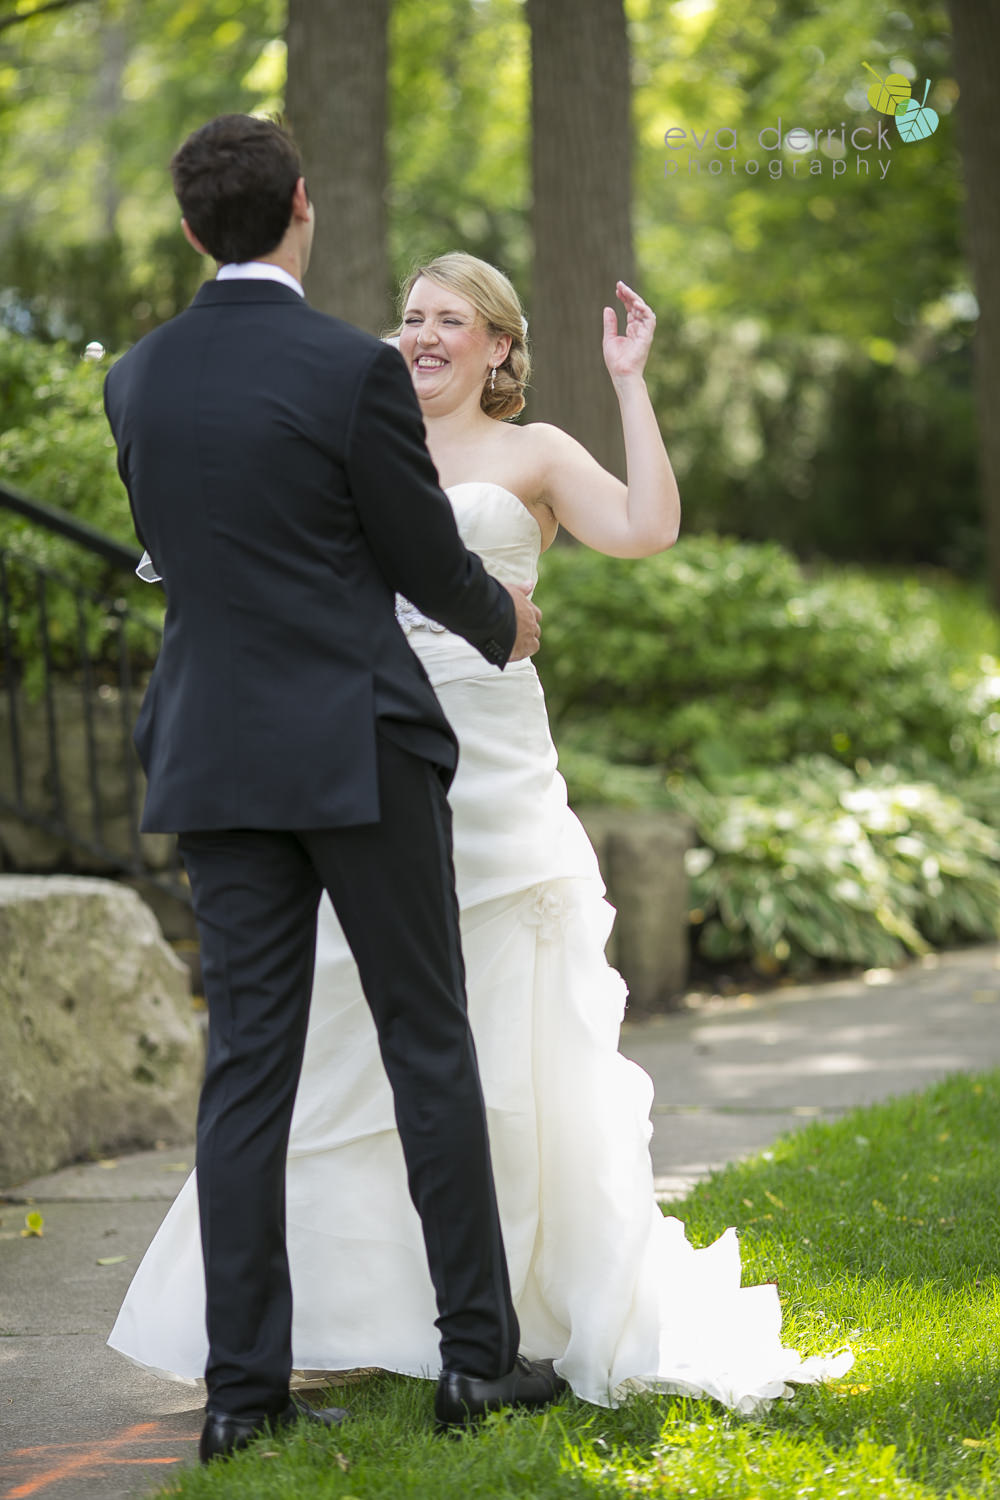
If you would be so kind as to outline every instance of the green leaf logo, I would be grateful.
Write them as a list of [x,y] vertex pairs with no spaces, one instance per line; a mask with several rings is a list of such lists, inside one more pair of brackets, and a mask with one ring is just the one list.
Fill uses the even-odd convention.
[[866,62],[862,66],[878,81],[868,89],[867,98],[869,103],[877,112],[892,116],[896,115],[902,106],[908,106],[912,103],[909,82],[903,75],[892,73],[883,78]]
[[925,103],[931,80],[925,80],[925,87],[923,99],[919,105],[914,97],[909,99],[906,104],[897,110],[895,116],[898,131],[903,141],[909,143],[927,138],[937,129],[939,122],[939,114]]

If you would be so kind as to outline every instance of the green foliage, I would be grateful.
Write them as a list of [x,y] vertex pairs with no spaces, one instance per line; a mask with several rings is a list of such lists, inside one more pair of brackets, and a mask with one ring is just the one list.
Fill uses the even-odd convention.
[[528,158],[529,40],[523,5],[517,0],[495,0],[471,5],[465,0],[396,0],[390,11],[390,126],[388,139],[391,185],[390,243],[392,264],[400,280],[414,264],[458,247],[501,266],[515,279],[523,297],[529,295],[530,241],[527,209],[530,195]]
[[928,591],[916,585],[880,591],[877,582],[852,574],[809,577],[791,555],[776,544],[751,545],[705,536],[682,539],[672,551],[639,561],[622,561],[575,549],[557,549],[546,556],[538,596],[545,611],[545,641],[539,661],[552,714],[585,747],[614,760],[682,769],[782,763],[802,754],[829,754],[848,764],[923,754],[968,770],[995,757],[1000,720],[994,717],[1000,685],[985,678],[974,701],[966,665],[950,658],[933,615]]
[[[671,6],[628,0],[635,138],[634,223],[640,286],[661,319],[648,377],[684,494],[687,527],[778,540],[805,555],[937,563],[974,574],[982,567],[970,355],[975,315],[962,253],[960,166],[954,131],[955,84],[945,0],[901,9],[899,0],[843,0],[824,8],[787,0],[728,0]],[[0,35],[0,321],[40,336],[121,347],[186,304],[205,269],[181,237],[165,164],[187,130],[223,109],[280,109],[285,79],[282,0],[106,0],[61,11]],[[390,9],[389,238],[394,273],[442,250],[464,247],[511,271],[531,311],[529,26],[521,0],[396,0]],[[789,151],[765,152],[756,138],[776,121],[820,131],[876,125],[864,60],[882,74],[901,66],[941,118],[927,140],[870,153],[872,173],[858,175],[854,149],[823,138],[820,176],[792,175]],[[689,132],[685,150],[671,154],[662,137],[670,126]],[[743,171],[749,157],[785,168],[780,178]],[[719,151],[712,137],[721,126],[738,133],[737,151]],[[709,160],[731,158],[741,170],[711,175]],[[664,161],[676,153],[685,170],[665,178]]]
[[[915,590],[919,590],[920,607],[936,624],[949,657],[959,664],[958,672],[964,665],[966,676],[961,685],[971,686],[996,670],[996,659],[1000,658],[1000,616],[991,606],[985,584],[974,582],[941,569],[921,569],[917,574],[884,564],[878,568],[867,567],[861,572],[850,570],[852,576],[860,576],[877,588],[879,597],[895,612],[913,599]],[[844,578],[847,571],[841,565],[815,566],[810,572],[835,582]]]
[[282,0],[106,0],[103,4],[74,6],[0,34],[0,207],[5,230],[0,234],[0,284],[7,287],[1,321],[43,337],[70,337],[81,346],[93,338],[118,347],[172,314],[186,302],[205,269],[181,239],[167,168],[171,154],[188,131],[217,113],[277,106],[268,58],[285,21]]
[[[185,306],[205,269],[180,236],[166,163],[187,132],[219,112],[282,110],[286,71],[283,0],[106,0],[99,6],[81,6],[0,35],[0,205],[5,209],[0,247],[0,320],[37,336],[122,346]],[[527,27],[518,1],[401,0],[390,8],[389,154],[392,166],[390,234],[394,268],[400,277],[414,260],[459,246],[508,266],[523,284],[528,264]]]
[[800,554],[859,561],[938,564],[975,576],[982,571],[983,551],[972,380],[970,305],[955,299],[928,308],[921,324],[878,347],[878,358],[841,337],[770,329],[762,319],[745,316],[723,328],[703,315],[683,320],[668,309],[661,317],[647,375],[681,489],[687,531],[721,531],[750,539],[778,541]]
[[1000,835],[973,816],[957,796],[932,783],[909,780],[890,764],[860,775],[826,757],[811,756],[779,768],[747,772],[707,786],[692,778],[673,777],[667,784],[676,805],[695,818],[702,846],[688,854],[699,951],[709,961],[752,960],[763,973],[808,970],[819,961],[884,968],[935,947],[1000,936]]
[[[108,362],[80,360],[65,345],[42,346],[0,328],[0,394],[3,400],[0,434],[0,473],[7,484],[44,503],[54,505],[128,545],[137,547],[126,494],[116,471],[114,444],[102,406],[102,385]],[[69,540],[45,532],[0,507],[0,547],[9,549],[8,576],[14,644],[31,692],[39,691],[42,669],[42,642],[37,569],[20,564],[22,558],[49,571],[46,608],[54,668],[66,671],[77,667],[82,630],[94,661],[111,669],[118,662],[119,617],[91,599],[90,594],[107,595],[153,620],[153,628],[137,619],[129,624],[127,633],[136,666],[150,665],[158,648],[156,622],[162,615],[162,594]]]
[[[627,8],[633,57],[637,243],[652,300],[689,318],[708,317],[721,332],[739,318],[757,317],[776,330],[832,334],[862,346],[875,337],[893,341],[919,321],[923,308],[964,282],[960,238],[961,179],[954,137],[955,87],[945,0],[900,10],[899,0],[844,0],[823,9],[788,0],[716,0],[712,5],[663,7],[652,0],[631,0]],[[223,109],[275,108],[284,88],[282,0],[106,0],[55,13],[0,35],[0,196],[8,234],[27,234],[33,242],[85,245],[117,230],[125,243],[130,272],[141,267],[157,234],[177,226],[165,165],[185,131]],[[529,174],[528,21],[516,0],[396,0],[391,12],[391,232],[396,263],[459,244],[525,270]],[[837,143],[823,142],[821,178],[707,172],[715,143],[677,155],[703,157],[702,172],[665,179],[664,129],[678,125],[699,133],[726,125],[740,134],[738,156],[773,157],[755,145],[759,131],[777,121],[821,130],[874,123],[863,60],[878,67],[897,58],[916,81],[928,78],[941,127],[928,140],[880,154],[892,163],[885,179],[852,171],[832,179]]]
[[[756,518],[747,535],[770,534],[800,552],[818,552],[833,558],[939,564],[974,576],[981,571],[983,556],[982,523],[972,379],[972,320],[943,310],[947,321],[937,333],[927,328],[897,347],[892,363],[855,357],[840,366],[831,384],[826,422],[809,464],[808,481],[785,490],[799,501],[786,508],[784,525],[760,483],[746,485],[747,511]],[[777,442],[782,428],[772,429]]]
[[673,805],[661,770],[655,767],[632,765],[609,760],[604,756],[587,748],[586,737],[569,731],[559,736],[559,768],[570,789],[574,804],[603,804],[624,807],[665,807]]
[[[640,82],[634,101],[639,130],[636,181],[637,234],[642,264],[660,270],[668,301],[686,317],[707,317],[721,331],[751,316],[777,332],[831,335],[864,349],[881,338],[895,345],[920,323],[925,309],[967,281],[961,246],[961,172],[954,131],[957,87],[952,71],[949,15],[944,0],[905,7],[892,0],[845,0],[823,7],[792,0],[720,0],[705,6],[670,7],[669,22],[656,0],[632,0],[632,45]],[[849,145],[854,126],[877,127],[879,120],[866,97],[871,78],[862,66],[892,59],[917,81],[932,80],[929,101],[941,115],[940,129],[927,141],[863,153]],[[820,175],[791,174],[792,152],[764,149],[757,137],[781,117],[785,133],[794,126],[821,132]],[[735,150],[719,150],[713,135],[722,126],[737,131]],[[673,126],[688,132],[678,151],[667,148],[663,133]],[[666,159],[675,159],[682,170],[665,176]],[[744,170],[750,157],[761,163],[755,177]],[[713,177],[708,167],[717,157],[725,169]],[[870,160],[867,175],[855,165],[862,154]],[[780,179],[768,175],[771,164],[784,168]],[[834,179],[834,160],[849,168]],[[890,164],[883,179],[876,158]],[[837,137],[844,121],[846,149]]]
[[102,386],[110,360],[81,360],[65,345],[47,347],[0,329],[0,391],[3,397],[3,415],[0,419],[0,469],[7,483],[44,502],[56,505],[124,542],[135,542],[125,491],[117,475],[114,444],[102,406]]
[[136,265],[117,230],[90,241],[63,243],[47,238],[40,241],[25,230],[14,235],[0,251],[0,277],[8,283],[6,323],[39,339],[71,340],[80,347],[94,339],[109,348],[125,346],[188,304],[204,276],[206,267],[172,226],[152,239],[148,254]]
[[1000,666],[982,647],[996,644],[996,623],[972,591],[825,568],[810,576],[783,548],[696,536],[659,557],[624,563],[570,548],[547,554],[539,593],[545,628],[540,664],[573,801],[679,808],[694,819],[700,846],[690,854],[694,942],[699,956],[710,963],[752,963],[763,973],[802,972],[821,964],[887,966],[934,946],[994,937],[1000,930]]

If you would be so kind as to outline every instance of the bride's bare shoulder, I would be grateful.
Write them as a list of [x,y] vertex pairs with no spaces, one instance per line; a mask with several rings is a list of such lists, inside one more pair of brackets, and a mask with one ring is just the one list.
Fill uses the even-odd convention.
[[562,429],[550,423],[544,422],[532,422],[509,426],[509,431],[517,433],[520,441],[537,446],[545,446],[565,440],[566,436]]
[[507,428],[509,450],[516,455],[520,464],[531,470],[534,475],[541,483],[550,465],[566,453],[566,445],[572,445],[573,440],[559,427],[543,422],[535,422],[516,425],[512,424]]
[[587,451],[576,439],[556,425],[544,422],[529,423],[520,429],[523,439],[521,452],[525,468],[531,472],[531,487],[534,498],[541,503],[550,504],[560,476],[569,469],[583,462],[594,463]]

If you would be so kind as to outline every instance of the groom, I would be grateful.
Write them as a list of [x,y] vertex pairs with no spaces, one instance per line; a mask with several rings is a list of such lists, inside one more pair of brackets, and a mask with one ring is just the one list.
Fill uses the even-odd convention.
[[257,1432],[304,1417],[333,1426],[345,1416],[338,1408],[316,1413],[289,1397],[292,1305],[283,1216],[286,1149],[306,1030],[320,892],[328,891],[357,962],[391,1084],[412,1197],[420,1215],[438,1307],[442,1366],[434,1407],[440,1424],[459,1423],[500,1404],[542,1405],[562,1388],[549,1363],[523,1361],[500,1230],[476,1059],[467,1019],[446,791],[458,759],[454,735],[394,616],[394,591],[470,642],[497,668],[537,651],[539,614],[522,591],[504,589],[463,546],[425,445],[420,411],[400,354],[366,334],[308,308],[301,291],[315,224],[295,145],[275,123],[233,114],[209,122],[182,144],[171,164],[186,239],[221,266],[185,312],[144,338],[109,371],[104,397],[138,536],[165,582],[167,610],[162,647],[134,733],[148,782],[143,831],[177,832],[198,922],[211,1033],[198,1122],[197,1175],[206,1278],[209,1347],[202,1461],[245,1445]]

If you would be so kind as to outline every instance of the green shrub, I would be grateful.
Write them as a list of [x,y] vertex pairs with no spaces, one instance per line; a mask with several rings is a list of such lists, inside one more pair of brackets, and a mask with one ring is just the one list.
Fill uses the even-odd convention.
[[994,766],[983,769],[970,777],[966,777],[954,783],[950,789],[960,797],[965,808],[974,817],[1000,833],[1000,767]]
[[944,644],[928,591],[917,585],[880,590],[878,583],[855,575],[810,579],[789,552],[778,546],[698,536],[683,539],[672,551],[638,561],[621,561],[576,548],[559,548],[545,556],[538,596],[546,617],[539,666],[555,721],[589,749],[611,760],[681,769],[782,764],[802,754],[829,754],[846,764],[923,754],[966,771],[995,759],[1000,741],[1000,681],[975,672]]
[[[42,346],[0,329],[0,386],[4,412],[0,434],[0,475],[4,483],[46,504],[54,505],[126,544],[137,548],[127,497],[117,473],[114,444],[102,406],[102,384],[109,361],[89,362],[76,357],[64,346]],[[9,549],[8,581],[14,642],[29,692],[38,692],[42,673],[40,621],[36,570],[17,562],[22,557],[53,574],[48,586],[47,613],[54,667],[70,672],[78,662],[81,624],[74,588],[110,597],[156,622],[162,618],[163,594],[68,539],[45,532],[27,520],[0,508],[0,548]],[[81,608],[88,649],[100,667],[116,668],[118,646],[117,617],[88,598]],[[157,631],[136,621],[127,628],[135,667],[150,665],[158,648]]]
[[[127,544],[136,544],[125,492],[117,475],[114,444],[102,406],[103,381],[111,359],[91,361],[75,356],[66,345],[42,346],[0,328],[0,394],[3,414],[0,418],[0,469],[4,482],[43,502],[57,506]],[[0,512],[5,529],[14,523]]]
[[808,969],[820,961],[882,967],[933,947],[1000,936],[1000,834],[973,816],[957,795],[929,782],[908,780],[889,764],[860,775],[824,756],[802,757],[783,769],[755,770],[712,790],[692,777],[672,777],[667,786],[675,804],[695,819],[703,846],[690,852],[689,864],[699,952],[710,961],[752,960],[765,972]]

